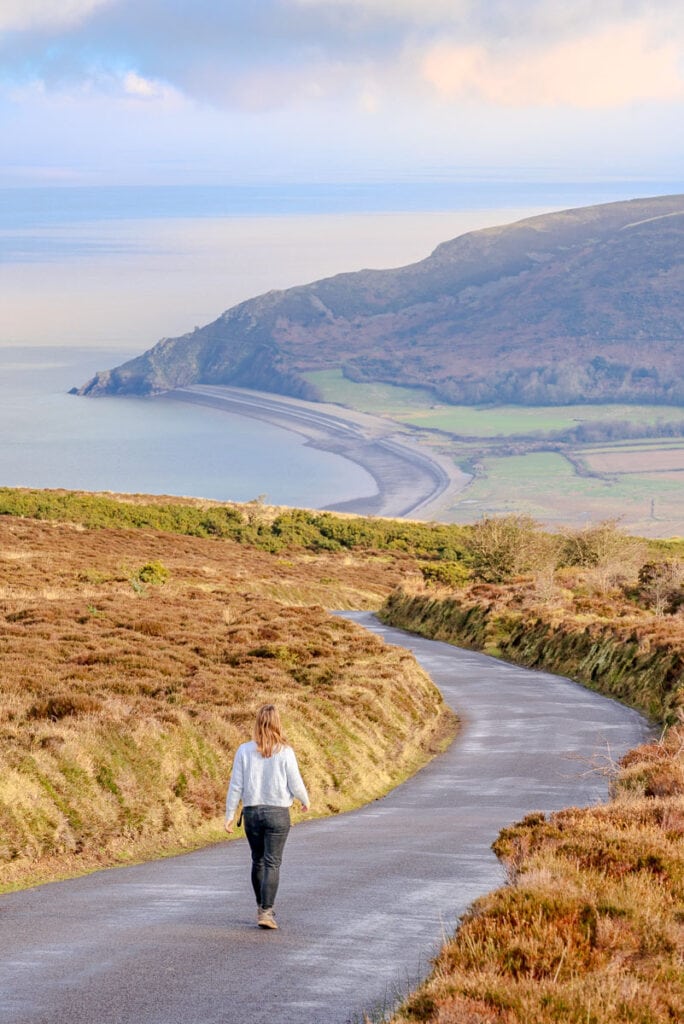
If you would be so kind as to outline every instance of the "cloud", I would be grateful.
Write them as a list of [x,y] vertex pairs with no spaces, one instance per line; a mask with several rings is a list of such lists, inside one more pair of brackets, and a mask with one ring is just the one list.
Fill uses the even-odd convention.
[[464,46],[457,44],[440,44],[429,50],[423,60],[422,69],[425,78],[439,94],[452,100],[475,99],[506,107],[575,107],[583,109],[612,108],[643,100],[675,100],[684,98],[684,77],[680,68],[680,50],[673,42],[654,40],[652,26],[641,21],[604,30],[567,42],[558,43],[538,52],[507,54],[477,46]]
[[125,95],[143,100],[172,99],[175,91],[163,83],[144,77],[133,71],[127,71],[121,77],[121,85]]
[[682,22],[681,0],[594,0],[517,0],[405,0],[288,0],[294,6],[321,11],[331,15],[390,21],[401,21],[415,29],[432,26],[445,32],[456,25],[461,33],[471,41],[475,39],[483,42],[501,39],[556,37],[578,31],[590,31],[606,24],[612,24],[645,17],[661,16],[666,19],[678,18],[680,26]]
[[285,0],[192,0],[0,0],[0,26],[15,28],[0,47],[1,76],[11,85],[39,79],[49,91],[111,90],[115,82],[130,96],[150,100],[165,96],[165,89],[217,108],[258,112],[318,105],[374,112],[415,102],[426,105],[467,99],[499,106],[541,106],[610,107],[640,99],[669,99],[680,95],[677,46],[684,52],[684,10],[680,0],[491,0]]
[[0,31],[24,31],[30,29],[42,30],[56,27],[63,27],[75,24],[85,19],[96,10],[109,4],[114,0],[2,0],[0,7]]
[[304,7],[326,9],[330,11],[342,11],[351,9],[355,13],[407,21],[417,24],[452,24],[472,15],[474,5],[472,0],[293,0],[294,4]]

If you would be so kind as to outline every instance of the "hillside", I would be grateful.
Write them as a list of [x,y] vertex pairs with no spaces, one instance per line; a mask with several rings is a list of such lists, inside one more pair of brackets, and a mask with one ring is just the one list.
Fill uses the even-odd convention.
[[188,849],[225,837],[222,826],[224,800],[234,750],[249,737],[256,707],[276,699],[311,793],[313,814],[334,814],[382,795],[428,760],[454,732],[454,720],[431,681],[408,653],[389,646],[321,607],[376,606],[401,573],[386,559],[290,551],[287,559],[228,539],[181,535],[127,524],[91,529],[72,523],[0,516],[0,891],[112,864]]
[[441,748],[455,728],[438,692],[407,651],[390,646],[322,608],[382,607],[382,617],[409,629],[526,665],[560,671],[672,724],[659,740],[630,752],[618,766],[610,753],[579,770],[598,771],[611,781],[611,803],[530,815],[502,831],[493,848],[507,869],[507,884],[474,903],[438,956],[432,974],[401,1006],[392,1024],[636,1024],[668,1024],[683,1017],[682,900],[684,877],[684,729],[681,724],[684,705],[684,541],[642,541],[603,524],[561,534],[547,534],[522,517],[483,521],[469,528],[271,508],[256,501],[242,506],[164,497],[0,488],[0,888],[7,890],[100,867],[189,849],[220,838],[223,799],[233,750],[248,732],[257,704],[276,697],[319,813],[335,813],[384,793]]
[[682,343],[684,324],[684,195],[619,202],[538,216],[514,224],[472,232],[442,244],[426,259],[401,269],[349,273],[283,291],[274,291],[234,306],[212,323],[179,338],[166,338],[138,358],[96,376],[77,391],[82,395],[152,394],[194,383],[230,384],[314,399],[321,396],[304,375],[312,371],[341,368],[350,379],[429,387],[443,402],[462,403],[504,402],[546,404],[608,401],[676,403],[684,399]]

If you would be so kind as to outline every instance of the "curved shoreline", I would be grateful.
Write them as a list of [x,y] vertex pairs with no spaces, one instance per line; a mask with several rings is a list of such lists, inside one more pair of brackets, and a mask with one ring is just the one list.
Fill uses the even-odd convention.
[[199,404],[264,421],[305,437],[307,445],[336,454],[361,466],[375,481],[377,494],[328,505],[326,510],[400,518],[434,519],[449,506],[454,496],[468,484],[471,478],[448,460],[432,453],[425,453],[395,422],[324,403],[312,403],[293,398],[229,386],[193,385],[165,393],[163,398]]

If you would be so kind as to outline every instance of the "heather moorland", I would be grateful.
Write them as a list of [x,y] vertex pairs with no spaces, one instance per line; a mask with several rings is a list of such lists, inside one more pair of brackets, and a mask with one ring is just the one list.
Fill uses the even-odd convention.
[[502,832],[493,847],[509,871],[509,884],[475,903],[437,958],[432,975],[401,1005],[394,1024],[479,1024],[673,1022],[684,1013],[682,908],[684,904],[684,746],[682,742],[684,619],[682,541],[649,541],[625,535],[611,522],[548,534],[526,517],[514,516],[455,527],[271,508],[256,502],[243,506],[160,498],[3,489],[0,493],[0,736],[3,887],[8,888],[188,848],[220,838],[221,809],[232,752],[247,732],[257,704],[277,698],[311,786],[316,813],[335,813],[384,793],[440,749],[456,728],[433,685],[408,653],[381,643],[325,609],[365,607],[397,625],[527,665],[558,671],[637,707],[665,726],[660,740],[592,767],[609,778],[612,799],[607,805],[530,816]]

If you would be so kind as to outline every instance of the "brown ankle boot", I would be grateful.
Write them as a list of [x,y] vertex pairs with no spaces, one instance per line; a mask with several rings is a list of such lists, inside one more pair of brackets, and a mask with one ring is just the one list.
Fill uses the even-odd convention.
[[278,925],[272,908],[265,909],[263,908],[259,908],[257,916],[257,923],[260,928],[269,929],[277,929]]

